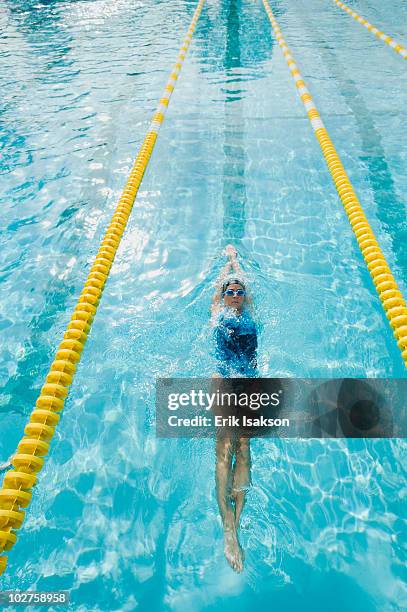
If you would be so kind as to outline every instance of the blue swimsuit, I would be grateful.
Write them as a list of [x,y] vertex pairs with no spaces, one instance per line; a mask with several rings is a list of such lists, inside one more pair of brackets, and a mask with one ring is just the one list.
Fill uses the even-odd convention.
[[239,317],[232,309],[226,308],[221,311],[218,317],[218,321],[214,330],[215,348],[215,354],[217,361],[217,371],[224,377],[242,376],[247,377],[257,377],[257,332],[256,325],[249,311],[244,309]]

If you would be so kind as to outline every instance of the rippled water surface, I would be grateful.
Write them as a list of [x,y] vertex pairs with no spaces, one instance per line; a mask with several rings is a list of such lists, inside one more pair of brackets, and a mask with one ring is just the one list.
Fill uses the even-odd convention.
[[[204,7],[128,226],[118,252],[56,434],[2,582],[4,589],[70,590],[73,610],[208,610],[345,611],[394,611],[406,608],[402,546],[405,446],[399,441],[350,440],[306,441],[254,440],[252,444],[253,483],[243,515],[241,538],[246,554],[245,571],[237,576],[225,562],[214,485],[213,440],[156,440],[153,426],[156,376],[207,376],[213,371],[208,316],[213,283],[223,262],[222,247],[232,240],[252,281],[262,333],[260,340],[260,372],[265,376],[337,377],[405,377],[403,362],[263,7],[259,0],[209,0]],[[1,463],[14,452],[68,321],[197,5],[187,0],[0,0],[0,80],[1,210],[0,289]],[[407,292],[407,182],[405,140],[405,61],[328,0],[283,0],[270,3],[403,293]],[[347,2],[375,25],[407,46],[406,6],[404,0]]]

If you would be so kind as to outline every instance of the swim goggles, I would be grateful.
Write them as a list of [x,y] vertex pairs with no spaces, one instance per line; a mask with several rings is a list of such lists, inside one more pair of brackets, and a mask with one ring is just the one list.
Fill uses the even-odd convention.
[[246,295],[246,291],[242,289],[234,290],[230,289],[226,289],[228,290],[224,291],[224,295],[231,296],[244,296]]

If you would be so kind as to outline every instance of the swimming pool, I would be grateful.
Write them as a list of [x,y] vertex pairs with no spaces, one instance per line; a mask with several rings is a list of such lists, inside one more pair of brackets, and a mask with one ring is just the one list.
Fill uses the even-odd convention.
[[[206,2],[132,215],[120,247],[47,460],[2,581],[4,589],[70,590],[74,610],[247,610],[260,604],[278,610],[399,610],[405,605],[400,534],[403,444],[397,441],[293,441],[257,440],[253,442],[253,485],[243,517],[242,541],[246,554],[246,572],[236,576],[224,561],[214,486],[213,441],[155,439],[154,400],[156,376],[208,376],[212,371],[208,318],[212,284],[223,261],[221,251],[226,242],[234,241],[253,285],[262,329],[259,366],[263,376],[356,377],[405,377],[405,368],[330,177],[261,2]],[[0,461],[14,452],[74,306],[196,6],[195,2],[2,0],[2,103],[0,141],[3,148],[1,195],[3,222],[1,261],[2,436]],[[329,1],[272,2],[276,16],[404,295],[407,291],[406,214],[406,154],[403,150],[402,120],[406,101],[403,60]],[[407,36],[402,0],[392,0],[390,9],[377,0],[362,0],[347,4],[405,44]]]

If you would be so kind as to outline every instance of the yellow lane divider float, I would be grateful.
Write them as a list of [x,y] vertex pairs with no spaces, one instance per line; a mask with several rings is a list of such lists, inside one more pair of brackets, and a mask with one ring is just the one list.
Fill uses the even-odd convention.
[[339,0],[333,0],[335,4],[350,15],[357,21],[371,32],[378,38],[386,43],[398,53],[405,59],[407,59],[407,49],[400,44],[389,36],[385,34],[377,28],[371,24],[369,22]]
[[263,0],[263,4],[271,22],[274,33],[295,81],[298,92],[304,105],[339,195],[374,283],[380,299],[395,336],[404,361],[407,367],[407,309],[406,304],[376,239],[344,168],[330,138],[290,51],[283,37],[277,22],[267,0]]
[[[204,1],[200,0],[197,7],[164,91],[145,138],[136,159],[87,279],[48,374],[28,423],[25,428],[23,437],[12,460],[13,469],[6,473],[0,493],[0,552],[9,551],[16,542],[16,530],[21,527],[25,514],[20,508],[26,509],[32,497],[31,490],[37,479],[36,473],[42,469],[45,456],[48,452],[55,428],[60,418],[58,413],[62,410],[96,312],[107,279],[117,250],[128,221],[137,193],[155,144],[156,139],[195,29]],[[7,562],[7,556],[0,556],[0,575],[4,572]]]

